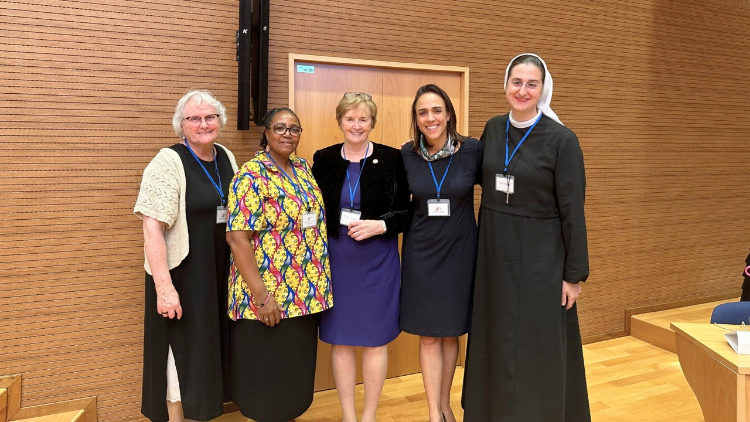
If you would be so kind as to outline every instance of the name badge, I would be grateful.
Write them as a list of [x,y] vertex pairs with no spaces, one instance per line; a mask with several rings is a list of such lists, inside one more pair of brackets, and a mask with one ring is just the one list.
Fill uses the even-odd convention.
[[216,224],[226,224],[228,220],[228,208],[225,206],[217,206],[216,215]]
[[429,199],[427,202],[428,212],[428,216],[433,217],[446,217],[450,216],[450,200],[446,199]]
[[508,194],[514,194],[514,176],[508,176],[501,174],[496,174],[496,191],[502,192]]
[[304,212],[302,215],[302,228],[304,229],[314,227],[316,226],[317,218],[317,213],[313,211],[309,211],[311,212]]
[[342,208],[341,210],[340,225],[347,226],[352,222],[357,221],[361,219],[361,211],[350,209]]

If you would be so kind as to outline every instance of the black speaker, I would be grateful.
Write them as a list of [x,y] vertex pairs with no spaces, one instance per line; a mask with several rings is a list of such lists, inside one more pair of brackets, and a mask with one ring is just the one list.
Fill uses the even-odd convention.
[[239,0],[239,30],[236,36],[236,41],[238,68],[238,107],[237,130],[248,130],[250,119],[257,125],[262,125],[261,121],[267,111],[268,77],[269,27],[269,16],[270,0]]

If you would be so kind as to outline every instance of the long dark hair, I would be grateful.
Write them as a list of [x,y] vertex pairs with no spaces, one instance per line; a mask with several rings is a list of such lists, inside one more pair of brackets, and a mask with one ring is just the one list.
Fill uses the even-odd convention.
[[420,140],[423,135],[418,126],[417,119],[416,103],[421,96],[429,93],[433,93],[439,96],[445,102],[446,110],[450,116],[450,120],[447,121],[446,129],[455,146],[455,143],[464,143],[465,137],[457,132],[457,118],[454,107],[449,97],[445,91],[436,85],[432,84],[427,84],[418,89],[411,108],[411,136],[413,141],[412,150],[418,152],[420,148]]
[[280,107],[278,108],[274,108],[268,111],[264,117],[263,122],[265,130],[262,133],[262,136],[260,142],[260,147],[264,150],[268,147],[268,142],[265,131],[266,130],[271,129],[271,123],[275,115],[280,112],[288,112],[294,116],[300,125],[300,121],[298,117],[294,112],[294,111],[287,107]]

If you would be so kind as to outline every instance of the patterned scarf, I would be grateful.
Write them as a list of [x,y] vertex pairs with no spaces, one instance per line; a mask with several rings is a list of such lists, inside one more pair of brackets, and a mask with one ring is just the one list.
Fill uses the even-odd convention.
[[430,155],[427,150],[424,140],[424,136],[420,134],[420,154],[422,158],[426,161],[436,161],[445,157],[451,156],[455,151],[455,147],[449,134],[447,137],[446,142],[444,146],[438,151],[434,154]]

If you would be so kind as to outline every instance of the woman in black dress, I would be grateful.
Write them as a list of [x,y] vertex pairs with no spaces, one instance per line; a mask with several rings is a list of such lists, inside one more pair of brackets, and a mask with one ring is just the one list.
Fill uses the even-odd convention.
[[480,179],[483,147],[477,140],[458,134],[455,110],[449,96],[436,85],[428,84],[418,90],[412,106],[412,134],[414,141],[401,148],[412,200],[413,220],[404,238],[402,266],[401,325],[403,331],[420,336],[420,361],[431,422],[456,421],[450,406],[450,394],[458,352],[458,337],[468,332],[470,320],[470,306],[475,266],[477,233],[473,202],[474,186]]
[[589,273],[586,229],[584,211],[585,178],[582,152],[575,133],[563,126],[549,107],[552,91],[552,79],[542,59],[530,53],[513,58],[506,71],[505,80],[506,96],[511,108],[510,114],[492,118],[484,128],[483,192],[480,212],[478,249],[471,332],[469,338],[464,385],[464,420],[468,422],[507,421],[581,422],[590,421],[590,416],[578,319],[575,302]]
[[134,211],[143,221],[146,278],[145,293],[144,353],[142,399],[142,413],[153,422],[179,422],[185,419],[206,421],[223,414],[223,403],[229,400],[229,339],[227,309],[227,280],[229,264],[229,249],[225,240],[226,206],[229,184],[237,168],[233,154],[216,141],[227,119],[224,106],[207,91],[190,91],[179,100],[173,119],[173,127],[181,142],[160,151],[144,170],[140,191]]

